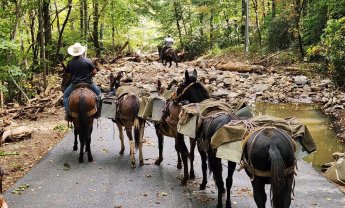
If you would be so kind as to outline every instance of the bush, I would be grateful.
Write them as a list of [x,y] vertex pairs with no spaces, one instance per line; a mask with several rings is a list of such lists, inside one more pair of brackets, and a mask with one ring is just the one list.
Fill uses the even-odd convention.
[[324,50],[320,53],[327,58],[325,63],[332,74],[335,84],[341,87],[345,87],[345,17],[342,18],[337,20],[330,20],[327,22],[327,26],[324,33],[321,38],[320,47]]
[[287,18],[283,16],[278,16],[273,19],[269,28],[268,29],[268,44],[269,50],[274,51],[288,49],[290,46],[292,41],[291,40],[291,34],[289,31],[289,27],[290,29],[288,18]]
[[209,50],[209,43],[207,37],[202,36],[198,37],[193,37],[195,38],[185,44],[185,48],[186,54],[185,58],[188,60],[194,59],[196,57],[200,56]]

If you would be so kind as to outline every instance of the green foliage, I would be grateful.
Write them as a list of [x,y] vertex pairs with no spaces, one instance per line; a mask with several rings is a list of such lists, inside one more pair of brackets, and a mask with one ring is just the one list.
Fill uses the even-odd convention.
[[338,86],[345,87],[345,17],[336,20],[332,19],[327,22],[327,26],[323,35],[321,39],[320,48],[322,48],[321,55],[325,56],[327,60],[325,64],[328,66],[329,70],[333,75],[333,79]]
[[185,46],[186,56],[185,56],[187,60],[194,59],[194,58],[203,54],[207,52],[209,48],[209,45],[208,40],[206,37],[202,36],[200,37],[195,37]]
[[288,49],[290,46],[292,41],[291,38],[291,34],[289,31],[290,27],[289,23],[287,19],[283,14],[282,16],[278,16],[272,20],[271,24],[268,30],[268,46],[269,50],[274,51]]

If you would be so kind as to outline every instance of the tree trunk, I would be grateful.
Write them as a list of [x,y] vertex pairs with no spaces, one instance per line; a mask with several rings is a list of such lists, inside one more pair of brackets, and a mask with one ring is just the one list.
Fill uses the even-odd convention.
[[253,5],[255,12],[256,24],[256,28],[259,41],[260,46],[261,44],[261,32],[259,22],[259,17],[258,8],[258,4],[257,0],[253,0]]
[[[51,61],[51,47],[52,33],[51,29],[50,12],[50,0],[43,0],[43,18],[44,34],[45,54],[45,58],[50,61]],[[46,69],[48,69],[51,67],[47,66]],[[47,62],[44,63],[47,65]],[[48,71],[47,72],[48,74]]]
[[209,21],[210,27],[210,49],[212,49],[214,45],[214,27],[213,23],[214,15],[214,10],[212,7],[211,11],[210,22]]
[[40,62],[40,67],[42,67],[43,79],[43,87],[46,88],[47,86],[46,69],[45,50],[45,45],[44,41],[45,41],[44,36],[44,32],[43,13],[43,8],[44,0],[39,0],[38,14],[39,24],[39,31],[38,31],[40,35],[39,46],[40,44],[40,53],[41,57]]
[[272,18],[275,18],[276,14],[276,0],[272,0]]
[[301,31],[300,26],[301,14],[303,9],[303,5],[304,6],[306,5],[305,1],[307,0],[302,0],[302,7],[301,4],[301,0],[295,0],[295,13],[296,11],[295,20],[295,24],[297,32],[298,39],[299,43],[299,47],[301,58],[305,57],[304,56],[303,44],[300,29]]
[[[66,17],[62,25],[60,33],[59,32],[57,47],[55,57],[59,57],[61,46],[62,48],[62,36],[67,23],[71,12],[72,6],[72,0],[68,0],[68,9]],[[56,58],[55,61],[54,65],[56,65],[56,64],[58,60]]]
[[99,58],[100,58],[100,53],[101,55],[99,40],[98,26],[99,20],[98,15],[99,17],[99,10],[98,12],[99,7],[98,0],[93,0],[93,42],[96,52],[96,57]]
[[184,47],[184,46],[182,38],[181,28],[180,26],[178,17],[177,4],[178,3],[174,2],[174,6],[175,16],[176,23],[179,34],[180,43],[182,47],[183,49]]
[[15,12],[16,16],[13,28],[10,39],[11,40],[13,41],[15,39],[19,23],[19,19],[21,15],[21,7],[22,1],[20,0],[19,1],[15,1],[16,5],[15,6],[16,14]]
[[83,11],[84,16],[83,17],[84,21],[83,19],[84,25],[84,36],[86,43],[88,40],[88,34],[89,28],[88,13],[88,7],[87,0],[83,0],[83,6],[84,12]]
[[80,5],[79,11],[80,15],[80,35],[83,40],[84,37],[84,14],[83,7],[84,9],[83,4],[83,0],[81,0],[79,1]]

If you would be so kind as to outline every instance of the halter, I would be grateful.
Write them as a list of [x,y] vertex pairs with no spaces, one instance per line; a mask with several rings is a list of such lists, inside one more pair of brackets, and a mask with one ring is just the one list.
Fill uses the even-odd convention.
[[175,97],[174,100],[178,100],[183,94],[184,96],[184,94],[188,89],[194,85],[195,84],[200,82],[193,82],[189,84],[181,93],[181,94]]

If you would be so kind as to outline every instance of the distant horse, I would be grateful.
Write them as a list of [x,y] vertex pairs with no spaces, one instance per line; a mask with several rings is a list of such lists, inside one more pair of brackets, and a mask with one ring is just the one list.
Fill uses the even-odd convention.
[[[207,159],[210,166],[210,170],[213,174],[214,178],[218,191],[218,201],[217,206],[218,208],[222,207],[222,196],[225,190],[224,185],[222,174],[222,168],[221,159],[216,157],[216,150],[213,149],[210,144],[211,142],[211,138],[218,129],[232,120],[237,119],[237,117],[226,112],[221,112],[202,119],[201,125],[198,127],[197,132],[198,138],[196,138],[198,143],[198,149],[200,153],[202,162],[202,166],[203,178],[202,183],[200,187],[201,190],[205,189],[207,182]],[[195,69],[191,75],[190,75],[188,71],[185,71],[185,77],[184,81],[179,86],[177,92],[177,100],[181,103],[185,104],[192,103],[197,103],[209,98],[210,97],[207,91],[201,83],[197,82],[197,73]],[[233,182],[232,177],[236,166],[235,162],[228,161],[228,175],[226,181],[227,198],[226,203],[227,208],[231,207],[230,192],[231,187]],[[214,112],[210,112],[211,114]]]
[[173,60],[176,64],[176,67],[178,67],[178,59],[176,53],[174,49],[170,47],[165,49],[165,51],[162,51],[163,48],[160,46],[158,46],[158,49],[159,55],[161,59],[163,65],[166,66],[169,61],[170,66],[169,64],[169,68],[170,67],[172,66],[172,62]]
[[[159,166],[163,160],[163,146],[164,136],[172,137],[175,138],[175,148],[177,152],[178,160],[177,168],[180,169],[182,168],[181,157],[184,158],[183,164],[185,164],[184,169],[184,177],[181,182],[182,185],[185,185],[188,179],[193,179],[195,178],[193,161],[194,163],[194,152],[196,144],[195,140],[192,138],[190,138],[190,153],[188,156],[188,150],[184,143],[183,135],[177,132],[177,124],[179,120],[179,115],[181,107],[178,103],[172,99],[168,100],[164,109],[162,117],[159,122],[155,122],[156,134],[158,138],[159,156],[154,163]],[[162,90],[160,79],[157,82],[157,90],[161,95],[163,92],[163,88]],[[173,80],[166,89],[170,90],[173,85],[177,84],[177,81]],[[188,169],[187,158],[189,155],[191,168],[188,177]],[[183,141],[183,143],[179,145],[179,141]]]
[[294,156],[295,144],[290,135],[284,131],[274,127],[267,127],[255,131],[251,134],[244,148],[245,166],[248,176],[252,179],[251,181],[253,188],[253,193],[255,202],[258,208],[264,208],[267,198],[265,191],[265,184],[271,184],[271,204],[276,208],[286,208],[290,207],[291,201],[291,196],[294,177],[295,163],[296,161]]
[[[140,99],[137,94],[131,93],[126,93],[117,98],[116,97],[117,101],[116,118],[111,120],[118,126],[121,144],[121,149],[119,154],[123,155],[125,148],[124,143],[123,126],[129,139],[131,167],[134,168],[136,167],[135,160],[134,151],[135,153],[134,147],[139,148],[139,159],[140,165],[144,165],[143,152],[142,154],[143,138],[145,124],[145,120],[139,117],[138,116],[139,109],[140,105]],[[123,76],[122,73],[124,72],[119,72],[116,78],[112,73],[110,76],[110,88],[114,87],[116,91],[120,86],[120,80]],[[133,143],[132,127],[134,127],[134,141]]]

